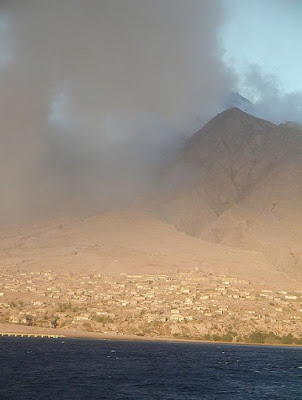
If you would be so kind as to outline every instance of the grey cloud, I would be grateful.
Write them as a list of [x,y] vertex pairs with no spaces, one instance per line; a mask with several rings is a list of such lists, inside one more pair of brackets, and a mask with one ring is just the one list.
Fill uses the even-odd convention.
[[254,98],[254,105],[249,111],[257,116],[271,121],[278,124],[290,121],[302,122],[302,93],[300,92],[285,93],[281,88],[277,77],[272,74],[265,74],[261,68],[256,65],[250,67],[245,79],[246,90],[250,93],[250,98]]
[[231,76],[222,63],[217,31],[224,18],[219,2],[207,0],[30,0],[24,1],[12,0],[1,2],[0,9],[4,43],[1,48],[3,61],[0,65],[0,114],[1,120],[0,181],[2,189],[2,216],[18,220],[21,216],[48,210],[56,212],[79,204],[87,209],[101,207],[116,200],[131,199],[134,193],[145,188],[158,167],[168,155],[167,149],[171,149],[182,135],[189,135],[218,110],[218,105],[232,86]]

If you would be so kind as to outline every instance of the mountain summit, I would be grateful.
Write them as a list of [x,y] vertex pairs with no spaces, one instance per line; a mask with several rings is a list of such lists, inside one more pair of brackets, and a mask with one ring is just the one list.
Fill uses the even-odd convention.
[[229,109],[235,107],[237,107],[242,110],[248,112],[253,112],[254,106],[254,104],[249,100],[238,93],[233,91],[227,97],[223,105],[225,109]]

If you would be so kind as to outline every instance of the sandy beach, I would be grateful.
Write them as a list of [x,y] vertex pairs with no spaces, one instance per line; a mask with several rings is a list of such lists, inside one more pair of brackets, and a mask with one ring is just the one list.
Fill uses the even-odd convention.
[[48,328],[10,324],[0,323],[0,335],[4,333],[7,334],[23,334],[38,335],[47,335],[58,336],[58,338],[80,339],[103,340],[133,341],[142,341],[165,342],[201,343],[216,344],[242,345],[255,346],[291,347],[302,347],[302,345],[298,345],[292,344],[288,345],[282,344],[271,344],[267,343],[263,344],[259,343],[239,343],[216,341],[209,341],[193,339],[186,339],[166,337],[150,336],[125,335],[121,334],[91,332],[68,329],[52,328]]
[[57,329],[30,326],[11,324],[0,323],[0,334],[6,333],[17,334],[45,335],[55,335],[60,337],[71,338],[76,338],[102,340],[114,340],[137,341],[145,341],[184,342],[205,342],[207,341],[193,340],[181,339],[165,337],[144,336],[130,335],[117,334],[111,333],[105,333],[91,332],[76,330],[55,328]]

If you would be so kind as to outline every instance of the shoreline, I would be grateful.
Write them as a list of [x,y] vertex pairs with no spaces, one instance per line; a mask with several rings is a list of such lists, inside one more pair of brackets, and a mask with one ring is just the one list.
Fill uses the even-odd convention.
[[[168,337],[152,336],[122,335],[124,334],[89,332],[69,329],[55,328],[45,328],[41,327],[20,325],[14,324],[0,323],[0,334],[12,334],[12,336],[2,336],[3,337],[21,337],[22,334],[27,335],[33,335],[29,337],[33,337],[37,334],[37,338],[43,338],[47,339],[46,335],[54,336],[58,336],[54,339],[81,339],[117,341],[128,341],[151,342],[178,343],[194,343],[207,344],[244,346],[279,347],[285,347],[302,348],[302,345],[296,344],[281,344],[259,343],[246,343],[242,342],[238,343],[234,342],[210,341],[195,339],[188,339]],[[19,336],[13,336],[14,335],[21,335]]]

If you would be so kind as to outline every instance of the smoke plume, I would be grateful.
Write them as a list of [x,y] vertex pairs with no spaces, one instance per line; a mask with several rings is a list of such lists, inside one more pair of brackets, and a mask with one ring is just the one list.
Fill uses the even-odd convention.
[[29,0],[25,1],[11,0],[0,2],[0,86],[1,147],[0,151],[1,219],[5,216],[10,220],[34,213],[57,212],[81,205],[92,209],[131,198],[136,192],[146,186],[162,161],[168,158],[167,150],[178,138],[191,133],[218,110],[218,106],[229,90],[231,76],[221,63],[221,52],[216,33],[224,18],[218,1],[202,0]]

